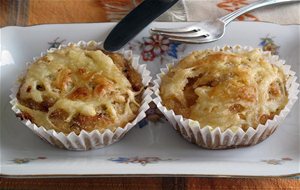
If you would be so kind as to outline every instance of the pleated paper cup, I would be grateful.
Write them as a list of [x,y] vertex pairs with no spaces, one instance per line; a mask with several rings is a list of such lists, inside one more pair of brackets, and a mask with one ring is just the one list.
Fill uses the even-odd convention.
[[[282,122],[290,111],[297,98],[299,84],[296,81],[297,77],[295,76],[295,72],[290,70],[291,66],[285,65],[285,61],[279,59],[279,57],[268,52],[264,52],[260,50],[263,54],[264,58],[270,63],[275,65],[283,69],[284,73],[288,78],[286,83],[286,87],[288,95],[288,101],[284,109],[280,111],[279,115],[275,115],[271,121],[270,119],[263,125],[259,124],[256,129],[249,127],[246,132],[240,128],[235,131],[229,129],[222,131],[220,127],[213,127],[208,125],[204,126],[201,126],[198,121],[186,118],[181,115],[178,115],[172,110],[167,109],[163,104],[160,95],[160,89],[161,79],[176,63],[169,63],[166,68],[161,69],[161,73],[157,75],[157,79],[154,82],[153,92],[156,96],[154,101],[158,108],[177,131],[187,140],[204,148],[211,149],[224,149],[248,146],[255,145],[264,140],[272,134]],[[222,47],[224,48],[217,47],[211,50],[215,51],[236,52],[236,53],[240,52],[254,50],[250,47],[243,47],[239,46],[229,47]]]
[[[141,65],[139,63],[139,56],[133,56],[131,50],[122,50],[117,53],[121,53],[127,60],[131,60],[133,68],[141,75],[142,79],[142,84],[144,85],[145,89],[142,96],[142,100],[140,108],[136,118],[132,121],[128,123],[123,127],[119,127],[114,131],[107,129],[103,132],[96,130],[89,132],[82,130],[79,135],[78,135],[73,132],[66,134],[52,130],[47,129],[42,126],[38,126],[29,120],[22,120],[22,122],[37,135],[44,140],[57,147],[66,149],[71,150],[85,150],[96,149],[101,148],[114,143],[122,139],[122,137],[140,121],[147,116],[145,112],[149,109],[149,104],[152,100],[151,96],[153,92],[147,87],[152,78],[150,75],[150,71],[147,70],[145,64]],[[88,42],[81,41],[77,43],[70,43],[67,45],[61,45],[58,49],[64,48],[68,46],[73,45],[86,49],[92,50],[101,49],[102,45],[101,42],[90,41]],[[10,96],[11,100],[12,109],[18,116],[21,112],[17,106],[18,101],[16,97],[20,84],[17,82],[11,90],[13,92]],[[57,50],[57,49],[53,48],[44,53],[41,53],[40,57],[35,57],[32,62],[28,63],[27,62],[27,66],[34,62],[39,58],[43,56],[50,52]],[[25,70],[20,77],[25,76],[26,72]]]

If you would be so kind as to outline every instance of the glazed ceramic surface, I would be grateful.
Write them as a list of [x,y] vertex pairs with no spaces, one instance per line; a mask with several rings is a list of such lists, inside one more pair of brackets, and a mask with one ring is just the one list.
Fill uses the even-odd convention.
[[[6,27],[1,29],[1,121],[1,139],[0,143],[1,163],[1,175],[6,176],[81,176],[86,175],[93,176],[164,175],[219,176],[284,176],[300,174],[300,136],[299,101],[296,102],[293,108],[283,123],[268,139],[257,145],[250,147],[226,150],[210,150],[202,149],[188,142],[181,137],[162,116],[160,112],[153,107],[147,112],[147,120],[143,120],[137,125],[119,142],[102,149],[78,152],[59,149],[45,142],[33,133],[16,118],[9,103],[10,90],[20,73],[24,70],[26,62],[51,47],[56,47],[63,43],[94,40],[101,42],[116,23],[99,23],[93,24],[42,25],[29,27]],[[283,26],[273,24],[252,22],[233,22],[228,26],[225,36],[219,41],[207,44],[193,45],[171,42],[162,36],[152,35],[148,32],[150,27],[175,27],[187,25],[192,23],[153,23],[128,44],[125,48],[133,50],[135,54],[140,56],[141,64],[146,64],[154,77],[165,64],[186,55],[194,50],[211,48],[215,46],[234,45],[239,44],[245,46],[260,47],[280,56],[299,76],[300,70],[300,26],[293,25]]]

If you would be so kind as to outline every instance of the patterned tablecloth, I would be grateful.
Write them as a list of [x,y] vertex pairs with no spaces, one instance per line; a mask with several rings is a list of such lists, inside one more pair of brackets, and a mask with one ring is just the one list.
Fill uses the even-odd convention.
[[[220,17],[225,15],[242,7],[257,1],[258,0],[181,0],[167,12],[158,19],[162,21],[199,21],[211,19]],[[300,24],[300,3],[296,3],[284,4],[261,8],[245,14],[239,17],[238,20],[257,21],[269,22],[281,24]],[[109,20],[118,20],[122,18],[126,13],[134,7],[137,6],[140,1],[138,0],[111,0],[103,1],[107,14]]]
[[[299,189],[300,184],[300,180],[275,178],[255,179],[229,179],[207,178],[184,178],[177,177],[173,178],[114,178],[66,179],[0,179],[0,189],[57,189],[61,188],[68,189],[81,189],[86,188],[93,189],[113,187],[116,189],[176,189],[198,189],[201,187],[207,189]],[[63,23],[97,22],[118,21],[143,0],[74,0],[70,3],[71,0],[0,0],[0,26],[18,25],[25,26],[38,24]],[[255,1],[256,0],[185,0],[179,2],[168,11],[157,19],[160,21],[199,21],[223,16],[243,6]],[[239,17],[238,20],[257,21],[271,22],[282,24],[300,24],[300,3],[292,3],[294,4],[267,7],[269,8],[262,8]]]
[[[143,0],[72,0],[72,3],[68,0],[0,0],[1,4],[0,19],[0,26],[15,25],[30,25],[46,23],[65,23],[117,21],[124,17],[127,13],[138,5]],[[169,10],[157,19],[159,21],[199,21],[221,17],[237,9],[256,1],[257,0],[181,0]],[[300,24],[300,3],[295,3],[276,5],[258,9],[240,16],[238,20],[271,22],[281,24]]]

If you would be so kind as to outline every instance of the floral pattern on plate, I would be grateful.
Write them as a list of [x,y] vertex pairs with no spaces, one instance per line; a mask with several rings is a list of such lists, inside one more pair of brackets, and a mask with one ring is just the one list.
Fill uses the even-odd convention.
[[279,54],[278,50],[279,51],[280,46],[276,45],[276,44],[273,39],[276,37],[270,37],[269,34],[265,37],[264,38],[260,38],[261,42],[260,41],[259,46],[261,46],[264,51],[270,51],[273,55],[277,55]]
[[107,159],[114,162],[127,164],[131,163],[136,164],[140,164],[144,166],[147,164],[152,163],[157,163],[161,161],[172,161],[176,159],[162,159],[158,157],[141,157],[135,156],[137,157],[123,157],[113,158]]
[[271,159],[267,160],[263,160],[261,161],[271,165],[281,165],[285,163],[287,161],[291,161],[294,159],[287,157],[283,157],[285,158],[277,159]]
[[143,37],[142,40],[137,40],[130,42],[127,46],[127,48],[132,50],[135,54],[139,54],[143,60],[143,61],[148,62],[155,61],[153,60],[158,59],[161,64],[172,61],[174,59],[176,59],[184,52],[185,48],[185,44],[184,44],[177,42],[173,42],[168,39],[167,38],[160,35],[155,34],[148,37]]
[[57,37],[57,38],[47,43],[50,45],[48,49],[54,48],[58,48],[58,47],[67,40],[64,39],[59,41],[60,37]]
[[34,158],[16,158],[12,160],[11,161],[16,164],[25,164],[35,160],[43,160],[47,159],[47,157],[41,156]]
[[145,118],[141,121],[140,121],[138,125],[139,125],[139,129],[140,128],[146,127],[144,126],[148,125],[149,120],[151,122],[160,122],[164,121],[161,119],[165,118],[164,116],[156,106],[153,101],[149,103],[150,108],[146,111],[146,118]]

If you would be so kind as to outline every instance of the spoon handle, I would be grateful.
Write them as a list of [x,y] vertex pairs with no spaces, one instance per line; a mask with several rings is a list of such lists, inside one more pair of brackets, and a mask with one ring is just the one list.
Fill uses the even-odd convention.
[[142,30],[155,19],[175,4],[179,0],[144,0],[143,2],[122,19],[112,30],[109,34],[104,42],[104,49],[108,51],[114,51],[118,50],[124,46],[128,42],[133,38]]

